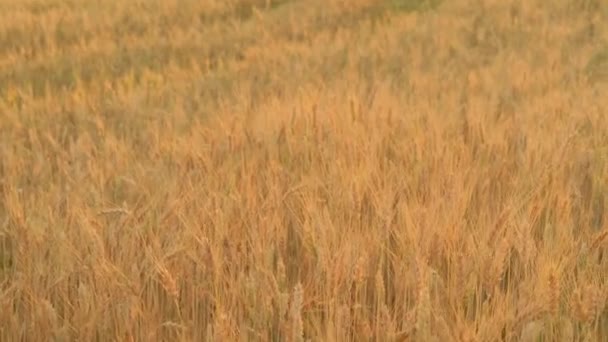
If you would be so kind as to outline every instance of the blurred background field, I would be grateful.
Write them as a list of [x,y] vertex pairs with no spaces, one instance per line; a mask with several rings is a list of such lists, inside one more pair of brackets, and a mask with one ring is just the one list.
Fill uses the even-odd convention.
[[597,0],[322,0],[0,0],[0,341],[606,341],[608,337],[608,2]]

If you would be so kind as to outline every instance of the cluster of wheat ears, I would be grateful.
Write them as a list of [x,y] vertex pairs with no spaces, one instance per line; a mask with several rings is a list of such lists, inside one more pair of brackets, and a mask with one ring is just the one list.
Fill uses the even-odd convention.
[[227,0],[108,1],[104,0],[0,0],[0,341],[607,341],[608,333],[608,3],[598,0],[442,0]]

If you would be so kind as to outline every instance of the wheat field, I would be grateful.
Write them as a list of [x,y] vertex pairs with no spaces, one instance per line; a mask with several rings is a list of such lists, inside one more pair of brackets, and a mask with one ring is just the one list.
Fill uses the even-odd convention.
[[608,2],[601,0],[77,0],[0,0],[0,341],[608,341]]

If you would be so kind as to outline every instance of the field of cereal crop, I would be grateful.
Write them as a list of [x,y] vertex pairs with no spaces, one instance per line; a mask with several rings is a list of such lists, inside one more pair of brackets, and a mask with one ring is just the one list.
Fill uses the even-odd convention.
[[0,341],[607,341],[608,331],[608,2],[599,0],[69,0],[0,0]]

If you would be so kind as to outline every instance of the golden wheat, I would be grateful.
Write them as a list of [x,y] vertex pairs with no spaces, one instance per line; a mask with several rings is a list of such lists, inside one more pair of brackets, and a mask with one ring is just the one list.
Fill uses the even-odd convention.
[[608,3],[597,0],[507,0],[227,0],[107,1],[87,0],[0,0],[0,308],[0,340],[319,341],[435,341],[606,340],[608,336],[608,203],[608,23]]

